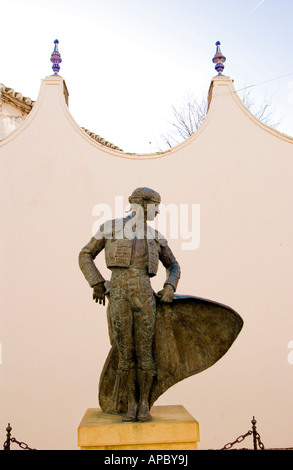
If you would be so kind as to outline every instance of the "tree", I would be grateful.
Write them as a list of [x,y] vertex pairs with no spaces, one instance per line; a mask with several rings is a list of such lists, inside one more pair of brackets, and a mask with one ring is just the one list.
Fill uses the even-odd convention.
[[273,113],[271,108],[272,106],[272,96],[269,100],[265,99],[261,104],[257,105],[254,101],[251,96],[251,92],[244,89],[244,93],[243,93],[241,98],[245,106],[261,121],[265,124],[273,128],[276,128],[280,124],[280,120],[275,122],[273,119]]
[[[192,94],[188,93],[184,98],[182,104],[178,107],[172,105],[172,115],[173,119],[169,121],[170,129],[167,133],[160,136],[164,146],[168,149],[173,147],[191,136],[201,125],[208,111],[208,100],[206,96],[200,101]],[[266,100],[259,105],[256,106],[251,96],[251,92],[244,89],[244,92],[241,97],[244,105],[260,120],[267,125],[274,128],[278,126],[280,122],[273,122],[273,114],[271,110],[271,100]]]

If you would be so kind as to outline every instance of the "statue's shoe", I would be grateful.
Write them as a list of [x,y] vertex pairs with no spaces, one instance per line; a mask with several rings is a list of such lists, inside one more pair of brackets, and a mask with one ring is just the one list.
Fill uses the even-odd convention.
[[132,405],[129,407],[127,412],[122,419],[123,422],[132,422],[136,421],[137,415],[137,405],[135,404],[136,405]]
[[152,417],[149,411],[149,409],[148,405],[142,404],[141,406],[137,417],[138,421],[144,422],[152,420]]

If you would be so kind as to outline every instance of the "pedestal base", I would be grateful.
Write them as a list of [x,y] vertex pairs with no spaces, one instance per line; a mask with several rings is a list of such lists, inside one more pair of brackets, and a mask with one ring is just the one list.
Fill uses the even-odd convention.
[[182,405],[177,406],[153,406],[151,409],[152,421],[142,423],[138,422],[130,423],[126,423],[122,422],[122,416],[118,415],[105,414],[98,408],[88,408],[78,428],[78,446],[83,450],[196,450],[199,439],[199,424],[186,410]]

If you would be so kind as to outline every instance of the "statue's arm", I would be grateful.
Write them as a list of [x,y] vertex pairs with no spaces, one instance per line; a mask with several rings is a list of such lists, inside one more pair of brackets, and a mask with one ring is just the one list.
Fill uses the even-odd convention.
[[166,280],[164,284],[164,289],[159,293],[162,301],[169,302],[173,300],[174,293],[176,290],[179,281],[180,275],[180,267],[177,261],[167,243],[160,247],[159,258],[166,270]]
[[104,283],[105,280],[100,272],[95,265],[94,260],[99,253],[104,249],[106,241],[104,237],[99,234],[93,236],[87,245],[80,251],[79,256],[79,266],[87,281],[92,288],[97,284]]
[[166,284],[170,284],[174,289],[175,292],[176,290],[180,276],[180,267],[177,261],[168,245],[167,243],[165,246],[161,246],[159,257],[166,270],[166,280],[164,284],[164,288]]

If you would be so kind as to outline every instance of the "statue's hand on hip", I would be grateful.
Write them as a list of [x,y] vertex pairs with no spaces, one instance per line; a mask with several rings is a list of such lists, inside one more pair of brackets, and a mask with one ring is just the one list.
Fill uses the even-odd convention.
[[157,294],[162,302],[171,303],[174,297],[174,289],[172,285],[168,284],[166,284],[164,288],[160,291]]
[[105,305],[105,295],[106,289],[104,283],[105,282],[101,282],[93,286],[93,300],[97,303]]

